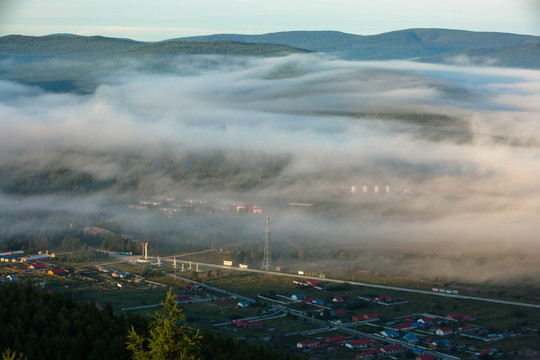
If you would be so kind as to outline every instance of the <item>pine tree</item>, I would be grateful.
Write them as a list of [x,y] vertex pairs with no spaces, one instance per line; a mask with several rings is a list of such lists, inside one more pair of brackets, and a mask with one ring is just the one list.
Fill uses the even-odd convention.
[[25,360],[26,358],[23,354],[16,351],[12,351],[10,348],[6,348],[2,353],[0,356],[0,359],[3,360]]
[[149,336],[138,335],[133,326],[129,332],[127,343],[127,349],[133,353],[132,360],[179,360],[184,359],[188,360],[201,359],[201,341],[202,337],[197,329],[195,332],[191,327],[179,324],[184,320],[185,316],[180,308],[177,307],[177,303],[171,289],[170,289],[165,299],[161,304],[163,307],[152,315],[152,320],[149,325]]

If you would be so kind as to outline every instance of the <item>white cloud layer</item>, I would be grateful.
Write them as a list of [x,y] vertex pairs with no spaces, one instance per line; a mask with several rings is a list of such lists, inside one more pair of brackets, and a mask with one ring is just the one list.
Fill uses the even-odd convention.
[[[491,244],[520,251],[526,247],[538,250],[536,241],[540,226],[537,220],[540,209],[540,127],[538,120],[540,97],[540,72],[531,70],[461,67],[403,62],[349,62],[308,55],[269,59],[238,59],[238,63],[216,58],[217,67],[207,71],[184,68],[192,65],[179,59],[179,70],[187,76],[139,74],[127,71],[91,95],[51,94],[32,87],[0,81],[0,159],[4,166],[18,162],[25,164],[39,157],[42,142],[46,149],[48,161],[92,174],[99,179],[112,179],[127,170],[114,154],[129,153],[150,161],[163,157],[182,159],[187,153],[217,151],[233,156],[237,153],[289,158],[287,166],[271,185],[255,193],[216,193],[221,197],[250,197],[264,203],[276,201],[328,201],[338,203],[342,210],[339,220],[283,209],[276,216],[277,226],[310,236],[325,234],[337,243],[363,244],[378,241],[400,244],[452,244],[488,248]],[[164,171],[148,175],[148,179],[165,192],[176,193],[175,183]],[[439,120],[403,118],[403,114],[440,114]],[[68,210],[73,204],[61,198],[55,208],[64,204]],[[101,200],[93,197],[91,211],[95,210]],[[45,198],[42,207],[51,207],[51,198]],[[31,206],[38,206],[40,199],[34,199]]]

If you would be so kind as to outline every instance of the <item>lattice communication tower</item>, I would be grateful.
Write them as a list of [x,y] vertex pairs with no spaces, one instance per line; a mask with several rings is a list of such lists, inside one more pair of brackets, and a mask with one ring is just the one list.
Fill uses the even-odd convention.
[[270,271],[272,267],[271,253],[270,246],[270,218],[268,215],[266,218],[266,233],[265,240],[264,255],[261,269],[266,271]]

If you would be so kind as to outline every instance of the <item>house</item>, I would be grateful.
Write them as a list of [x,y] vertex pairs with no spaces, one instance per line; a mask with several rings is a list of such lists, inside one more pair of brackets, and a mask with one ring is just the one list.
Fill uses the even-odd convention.
[[383,336],[389,338],[397,338],[399,337],[399,333],[397,331],[390,329],[386,330],[385,330],[380,333]]
[[410,330],[416,328],[410,323],[405,323],[403,324],[399,324],[394,327],[395,329],[399,331],[403,331]]
[[375,341],[370,339],[361,339],[359,340],[355,340],[346,342],[345,345],[347,347],[351,349],[357,349],[366,348],[370,346],[371,344],[375,343]]
[[498,351],[497,349],[493,348],[489,349],[483,349],[480,351],[472,355],[472,358],[478,358],[482,355],[486,355],[490,356],[495,355]]
[[[253,214],[262,214],[263,210],[264,209],[258,206],[253,206],[250,208],[250,212]],[[237,210],[238,212],[238,209]]]
[[245,213],[247,212],[247,208],[245,204],[243,203],[241,203],[237,205],[237,212],[238,214]]
[[338,335],[340,336],[330,337],[323,337],[318,340],[323,341],[331,343],[338,344],[342,343],[346,340],[346,336],[342,335]]
[[374,357],[380,354],[384,354],[383,353],[380,349],[372,349],[361,353],[356,356],[356,358],[361,359]]
[[421,355],[415,358],[417,359],[414,360],[434,360],[434,357],[433,356],[428,354],[423,354],[425,355]]
[[36,270],[41,270],[45,269],[45,264],[41,263],[36,263],[31,265],[30,264],[29,269]]
[[380,297],[376,297],[372,300],[375,302],[389,303],[395,301],[393,300],[395,299],[390,296],[378,296]]
[[339,303],[344,302],[344,298],[343,297],[335,296],[332,300],[332,302],[336,302]]
[[405,351],[405,349],[400,345],[389,345],[391,346],[386,346],[380,349],[385,354],[389,355],[393,354],[397,354]]
[[242,300],[237,303],[237,307],[242,308],[246,308],[250,307],[251,303],[250,301],[246,300]]
[[406,333],[400,340],[411,344],[415,344],[418,342],[418,338],[416,334],[408,333]]
[[323,299],[317,298],[319,299],[313,299],[311,302],[316,305],[322,306],[326,303],[325,302]]
[[379,319],[378,315],[374,313],[369,313],[371,314],[356,315],[352,316],[352,322],[369,322],[378,321]]
[[254,329],[262,329],[263,327],[263,322],[261,321],[254,321],[249,323],[248,327]]
[[320,345],[320,342],[317,340],[308,340],[306,341],[305,341],[297,343],[297,348],[303,349],[315,347],[314,346]]
[[330,313],[331,316],[334,317],[344,317],[346,315],[346,311],[344,310],[331,310]]
[[319,282],[320,281],[314,280],[309,280],[307,283],[308,285],[313,286],[318,286],[320,285]]
[[469,333],[474,332],[479,329],[470,325],[465,325],[467,326],[462,326],[457,329],[458,332],[461,333]]
[[60,276],[65,274],[65,270],[60,268],[56,268],[48,271],[48,274],[51,275],[55,275]]
[[417,321],[420,323],[423,323],[425,325],[429,325],[433,323],[433,319],[432,319],[428,317],[423,317]]
[[452,346],[450,340],[446,339],[441,339],[443,340],[436,340],[428,344],[431,349],[435,349],[441,346],[445,348]]
[[305,294],[299,293],[298,294],[294,294],[290,297],[294,300],[301,300],[305,298],[306,298]]
[[249,324],[248,322],[241,320],[233,320],[233,322],[232,323],[237,326],[241,327],[248,328]]
[[454,333],[454,331],[450,328],[446,327],[444,328],[440,328],[436,330],[436,335],[443,336],[450,335]]
[[14,274],[11,274],[6,277],[9,281],[18,281],[19,279],[18,275]]
[[127,275],[128,274],[122,271],[117,270],[115,271],[111,274],[112,277],[117,278],[125,278]]

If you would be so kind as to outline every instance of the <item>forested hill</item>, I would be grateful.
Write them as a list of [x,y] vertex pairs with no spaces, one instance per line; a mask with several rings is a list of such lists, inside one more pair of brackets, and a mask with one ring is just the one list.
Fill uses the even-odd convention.
[[259,42],[253,44],[228,40],[196,42],[190,41],[169,40],[158,42],[141,42],[128,39],[109,38],[100,36],[93,36],[89,37],[73,35],[52,35],[40,37],[17,35],[0,37],[0,56],[5,58],[22,56],[73,57],[104,56],[109,57],[127,55],[133,56],[150,54],[155,55],[196,54],[217,54],[263,56],[273,56],[306,51],[282,44],[267,44]]
[[[461,55],[489,57],[492,65],[534,68],[540,68],[540,37],[536,36],[491,32],[475,32],[459,30],[437,29],[409,29],[368,36],[356,35],[333,31],[301,31],[281,32],[259,35],[220,34],[215,35],[181,38],[185,41],[204,41],[227,40],[255,43],[272,43],[283,44],[318,52],[329,53],[344,59],[357,60],[419,59],[429,62],[446,62],[455,57]],[[511,61],[508,56],[512,48],[516,46],[519,50]]]
[[[293,53],[304,53],[308,51],[281,44],[248,43],[225,40],[202,42],[172,40],[157,42],[139,42],[134,40],[110,38],[98,36],[87,37],[66,34],[38,37],[15,35],[0,37],[0,80],[9,80],[31,85],[36,85],[49,91],[91,93],[105,79],[116,73],[129,71],[159,73],[178,73],[178,65],[176,61],[179,56],[213,55],[224,56],[244,56],[273,57],[287,55]],[[211,67],[215,65],[212,59],[200,59],[196,62],[202,67]]]

